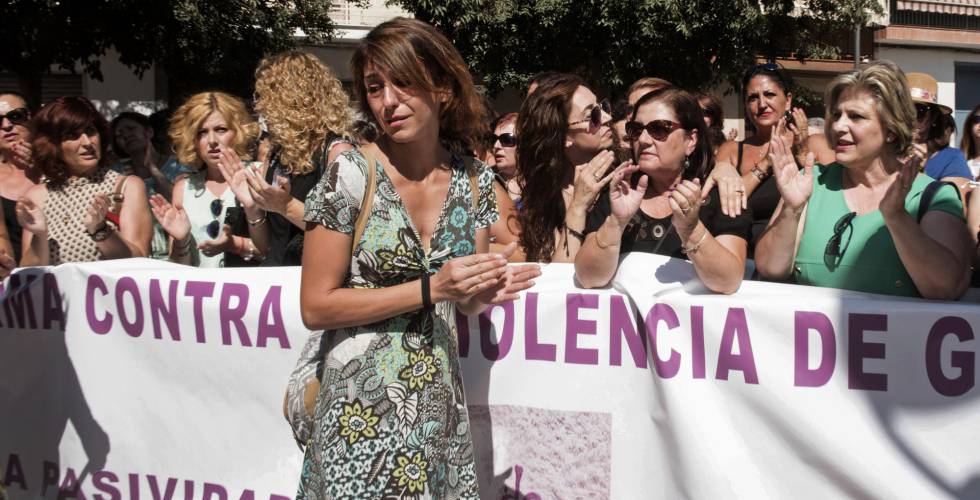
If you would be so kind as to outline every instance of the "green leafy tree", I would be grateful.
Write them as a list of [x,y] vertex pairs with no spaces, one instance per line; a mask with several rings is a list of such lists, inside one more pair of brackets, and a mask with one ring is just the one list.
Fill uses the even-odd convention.
[[71,70],[79,69],[100,80],[99,57],[113,45],[120,54],[120,60],[140,74],[154,64],[167,75],[169,95],[173,101],[201,89],[222,89],[241,95],[250,95],[254,68],[263,55],[295,47],[299,29],[312,44],[328,40],[334,35],[334,25],[328,15],[334,0],[52,0],[8,0],[0,9],[0,19],[4,20],[4,43],[0,45],[0,68],[16,75],[21,88],[35,104],[39,99],[41,77],[54,65]]
[[842,51],[832,41],[881,10],[878,0],[572,0],[390,0],[440,29],[453,41],[491,94],[509,86],[523,87],[534,74],[547,70],[566,71],[581,74],[594,86],[607,92],[621,93],[628,84],[641,76],[660,76],[685,87],[707,89],[722,83],[735,84],[757,57],[838,58]]

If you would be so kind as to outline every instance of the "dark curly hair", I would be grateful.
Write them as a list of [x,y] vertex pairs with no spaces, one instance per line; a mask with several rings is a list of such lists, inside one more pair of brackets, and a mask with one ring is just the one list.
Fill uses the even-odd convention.
[[59,97],[42,108],[31,121],[31,129],[34,164],[47,178],[51,185],[60,185],[69,178],[70,174],[61,154],[61,142],[77,136],[89,127],[95,127],[101,139],[100,166],[104,164],[110,143],[109,124],[106,119],[86,97]]
[[561,182],[570,167],[564,153],[572,97],[577,88],[586,85],[582,78],[569,74],[558,74],[541,81],[539,87],[523,101],[516,125],[518,155],[517,160],[517,181],[522,191],[522,208],[518,215],[522,229],[520,240],[528,261],[549,261],[555,250],[555,232],[564,225],[565,210]]

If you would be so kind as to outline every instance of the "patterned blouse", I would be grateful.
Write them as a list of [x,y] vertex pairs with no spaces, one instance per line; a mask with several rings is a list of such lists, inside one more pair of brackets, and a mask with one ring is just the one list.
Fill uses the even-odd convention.
[[[394,497],[479,498],[471,436],[459,368],[454,302],[440,302],[430,310],[421,309],[368,325],[323,332],[327,353],[311,436],[307,449],[297,498],[371,498]],[[431,239],[431,248],[427,253],[402,201],[380,163],[376,163],[376,190],[368,222],[360,241],[356,241],[345,286],[353,288],[383,288],[418,279],[424,273],[436,273],[447,260],[474,253],[476,229],[489,227],[498,217],[491,169],[476,161],[479,194],[475,203],[463,158],[453,156],[450,188]],[[352,151],[340,155],[306,199],[306,221],[352,236],[367,181],[367,164],[360,152]]]
[[[88,234],[83,223],[83,217],[94,198],[100,194],[111,195],[116,188],[120,174],[106,167],[100,167],[95,173],[86,177],[71,177],[57,187],[49,183],[47,187],[47,198],[42,209],[48,224],[49,264],[53,266],[73,262],[91,262],[101,260],[102,256],[95,242]],[[116,225],[107,218],[106,223],[117,229]]]

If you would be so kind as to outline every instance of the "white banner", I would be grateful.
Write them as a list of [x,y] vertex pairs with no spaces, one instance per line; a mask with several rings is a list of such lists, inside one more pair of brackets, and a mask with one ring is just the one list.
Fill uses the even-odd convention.
[[[565,498],[979,498],[980,486],[980,391],[975,386],[980,305],[883,297],[788,285],[746,281],[734,296],[711,295],[698,285],[688,262],[634,254],[626,259],[613,288],[605,290],[576,290],[570,265],[551,265],[523,300],[494,307],[480,317],[460,318],[460,347],[482,498],[524,499]],[[0,479],[11,499],[71,497],[99,499],[284,499],[295,494],[302,457],[280,412],[285,383],[308,333],[298,317],[299,269],[194,269],[157,262],[131,260],[18,271],[7,283],[0,307]]]

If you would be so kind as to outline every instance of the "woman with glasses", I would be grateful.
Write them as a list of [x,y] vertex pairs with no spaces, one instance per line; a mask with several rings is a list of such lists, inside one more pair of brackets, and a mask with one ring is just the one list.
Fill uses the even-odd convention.
[[[770,141],[775,133],[781,133],[792,145],[795,156],[801,162],[811,150],[820,162],[829,163],[834,160],[833,152],[827,145],[823,136],[809,136],[807,132],[806,115],[800,108],[792,109],[791,77],[775,64],[768,63],[754,66],[747,71],[742,80],[746,116],[754,130],[754,135],[743,141],[727,141],[719,147],[715,166],[711,173],[707,184],[709,188],[717,183],[722,203],[722,211],[729,216],[737,216],[747,209],[753,218],[752,235],[749,252],[751,258],[756,243],[764,230],[779,201],[779,193],[772,175],[773,171],[768,155]],[[777,124],[787,115],[792,116],[792,120],[783,122],[786,126],[777,131]]]
[[17,220],[15,208],[16,202],[40,180],[36,169],[32,168],[33,163],[29,125],[31,115],[25,99],[17,92],[0,92],[0,202],[2,202],[3,223],[11,246],[8,255],[13,256],[14,260],[19,261],[22,255],[22,229]]
[[[490,227],[491,251],[498,252],[511,243],[519,241],[520,229],[516,211],[520,208],[520,191],[516,178],[516,160],[517,154],[515,129],[518,113],[509,113],[494,120],[491,127],[492,133],[490,137],[491,151],[493,158],[495,178],[494,189],[496,194],[497,208],[501,217]],[[522,250],[518,249],[509,260],[513,262],[523,262],[525,257]]]
[[636,162],[623,164],[614,171],[610,188],[601,195],[594,210],[589,214],[585,241],[575,260],[576,277],[585,288],[606,287],[615,275],[621,254],[637,251],[688,259],[693,263],[696,273],[707,288],[718,293],[734,293],[742,282],[751,220],[746,213],[732,219],[721,212],[717,188],[704,197],[702,190],[705,173],[712,160],[712,148],[706,140],[707,129],[697,99],[687,92],[671,86],[644,95],[638,100],[626,128]]
[[17,204],[16,211],[23,233],[23,252],[21,266],[41,266],[147,256],[151,234],[151,221],[143,182],[139,177],[122,175],[108,168],[106,160],[108,145],[108,123],[89,100],[83,97],[60,97],[43,107],[31,121],[33,164],[46,176],[46,182],[29,189]]
[[960,148],[962,153],[967,159],[968,166],[971,173],[972,179],[976,180],[980,179],[980,105],[976,105],[967,117],[964,123],[963,138],[961,139]]
[[915,151],[916,113],[906,77],[893,62],[879,61],[838,77],[829,85],[825,99],[827,106],[826,134],[835,149],[837,162],[814,168],[812,155],[801,172],[793,158],[790,141],[778,134],[771,139],[770,154],[782,200],[757,248],[756,267],[764,277],[782,280],[792,278],[802,284],[886,294],[952,300],[964,294],[969,280],[970,243],[958,194],[952,187],[936,184],[930,189],[931,179],[918,173],[923,157]]
[[517,178],[522,194],[522,207],[519,213],[522,246],[529,261],[554,262],[573,262],[584,238],[586,217],[600,191],[612,178],[611,167],[614,161],[610,108],[608,101],[599,101],[581,78],[568,74],[556,74],[543,81],[523,102],[517,122]]
[[[257,264],[258,252],[248,231],[263,231],[261,226],[247,223],[265,216],[252,198],[246,198],[238,207],[235,194],[221,172],[220,161],[231,153],[237,158],[246,158],[258,135],[258,126],[240,99],[221,92],[204,92],[192,96],[174,112],[171,123],[170,133],[179,161],[198,170],[194,173],[178,179],[173,186],[173,204],[169,203],[161,194],[155,194],[150,201],[154,216],[170,237],[170,260],[199,267],[233,267]],[[257,176],[258,162],[251,162],[244,166]]]
[[924,73],[909,73],[907,77],[910,94],[916,110],[914,143],[916,148],[926,159],[924,173],[933,179],[953,182],[963,189],[962,194],[966,194],[965,181],[973,179],[964,154],[960,150],[948,146],[947,120],[945,115],[951,114],[952,109],[947,106],[939,104],[937,99],[938,83],[932,76]]

